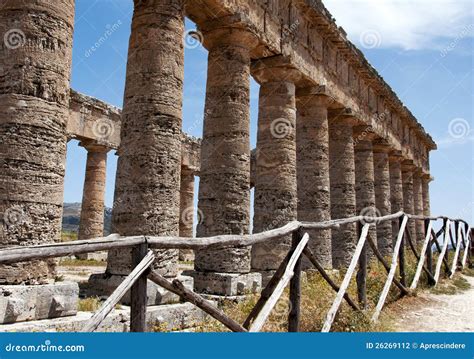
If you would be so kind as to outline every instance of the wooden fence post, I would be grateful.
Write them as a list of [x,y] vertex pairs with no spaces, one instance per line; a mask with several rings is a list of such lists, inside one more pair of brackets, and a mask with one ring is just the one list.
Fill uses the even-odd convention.
[[[288,323],[288,332],[298,332],[299,330],[300,319],[301,291],[301,280],[302,260],[302,256],[300,256],[297,261],[294,270],[294,274],[290,282],[290,292],[289,296],[290,302],[290,309]],[[301,228],[292,233],[292,251],[294,252],[302,238],[302,233]]]
[[[130,332],[146,332],[146,318],[147,296],[147,277],[150,270],[146,270],[138,280],[134,284],[131,289],[131,298],[130,321]],[[133,247],[132,252],[132,261],[133,267],[139,264],[142,259],[146,256],[148,249],[148,245],[145,243]]]
[[[406,244],[405,237],[405,231],[408,230],[408,224],[402,234],[401,244],[399,250],[399,265],[400,281],[402,285],[406,287],[406,281],[405,260],[405,242]],[[399,230],[402,226],[403,217],[399,217]]]
[[[356,280],[358,293],[358,297],[359,303],[362,309],[366,309],[367,305],[367,294],[366,296],[367,290],[367,241],[363,248],[358,262],[359,266],[358,271],[356,276]],[[357,223],[357,237],[360,237],[362,229],[362,224],[359,220]]]
[[[433,275],[433,266],[432,247],[432,242],[431,237],[429,241],[428,240],[427,255],[427,267],[429,272]],[[430,227],[429,228],[430,221],[429,219],[425,219],[424,224],[425,233],[425,237],[428,236],[429,232],[431,232]]]

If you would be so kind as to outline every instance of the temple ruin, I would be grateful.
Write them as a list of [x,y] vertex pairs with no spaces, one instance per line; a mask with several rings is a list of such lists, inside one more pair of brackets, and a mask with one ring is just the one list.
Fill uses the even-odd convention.
[[[197,237],[250,233],[251,205],[254,209],[253,234],[282,226],[293,220],[317,222],[362,214],[369,218],[403,210],[409,214],[429,215],[430,151],[437,149],[434,141],[333,19],[320,0],[135,0],[130,40],[123,111],[70,89],[75,0],[4,1],[0,7],[0,32],[2,39],[0,54],[0,190],[1,248],[54,242],[60,239],[66,150],[67,140],[77,139],[88,152],[79,239],[102,238],[106,158],[108,151],[117,150],[118,164],[113,212],[113,232],[125,236],[151,235],[193,237],[193,225],[197,225]],[[281,237],[271,245],[264,243],[248,248],[208,249],[196,251],[156,250],[153,269],[169,279],[179,275],[178,260],[194,260],[194,271],[185,274],[187,286],[212,298],[220,296],[234,297],[261,290],[289,249],[291,238]],[[69,315],[75,311],[71,298],[78,295],[77,283],[54,284],[55,262],[48,260],[0,266],[0,295],[26,284],[29,290],[44,291],[41,306],[52,309],[38,315],[23,316],[23,309],[16,309],[25,294],[18,293],[16,302],[0,296],[0,312],[15,312],[13,322]],[[202,139],[191,138],[182,131],[185,17],[195,22],[204,46],[209,52]],[[326,268],[344,268],[349,264],[357,239],[357,225],[349,224],[337,229],[312,230],[309,246]],[[106,272],[90,279],[96,289],[109,294],[132,269],[131,250],[118,249],[109,251]],[[250,148],[250,80],[252,76],[260,84],[257,147]],[[369,232],[383,254],[390,254],[398,222],[386,222]],[[157,287],[148,298],[150,305],[171,303],[176,299]],[[200,177],[198,196],[199,223],[193,224],[195,175]],[[411,238],[423,239],[423,221],[411,221]],[[255,202],[250,201],[250,190],[255,187]]]

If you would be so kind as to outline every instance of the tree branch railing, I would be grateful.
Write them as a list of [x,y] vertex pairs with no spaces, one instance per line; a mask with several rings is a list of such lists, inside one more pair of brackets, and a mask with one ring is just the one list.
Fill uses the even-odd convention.
[[[234,332],[257,332],[261,330],[288,285],[289,289],[290,312],[288,318],[288,331],[299,332],[301,297],[301,262],[303,254],[337,294],[327,314],[322,331],[329,332],[344,299],[354,311],[366,313],[366,299],[367,263],[365,253],[367,246],[371,247],[377,261],[381,263],[387,273],[387,278],[372,316],[373,321],[377,320],[384,306],[392,284],[398,288],[401,296],[408,295],[416,289],[424,271],[429,285],[436,286],[441,276],[441,269],[444,264],[446,277],[451,278],[459,268],[464,269],[467,265],[471,266],[472,230],[467,222],[460,219],[452,219],[445,217],[425,217],[398,212],[387,216],[373,217],[366,223],[367,216],[358,216],[315,223],[294,221],[282,227],[257,234],[245,235],[222,235],[204,238],[149,236],[122,237],[116,234],[105,237],[64,243],[13,247],[0,249],[0,265],[26,261],[46,259],[120,248],[132,248],[134,269],[114,291],[84,326],[82,331],[95,331],[127,292],[131,290],[131,316],[130,331],[141,332],[146,331],[147,279],[177,295],[184,301],[193,304]],[[232,247],[246,247],[291,234],[293,236],[291,249],[261,293],[258,301],[242,325],[198,294],[187,288],[177,279],[170,281],[149,268],[155,259],[152,249],[216,249]],[[336,284],[307,245],[310,239],[305,230],[314,229],[338,229],[343,225],[361,222],[358,231],[360,235],[348,269],[340,285]],[[390,263],[381,254],[369,233],[369,228],[385,221],[399,221],[399,228]],[[425,224],[425,236],[419,253],[407,225],[410,220],[423,220]],[[417,259],[416,272],[409,288],[406,284],[405,268],[406,264],[406,243]],[[359,303],[353,300],[347,291],[358,266],[356,278]],[[450,241],[454,256],[451,267],[447,259]],[[443,220],[443,226],[436,234],[432,222]],[[433,247],[437,250],[439,255],[433,272]],[[444,239],[441,245],[439,239],[442,234]]]

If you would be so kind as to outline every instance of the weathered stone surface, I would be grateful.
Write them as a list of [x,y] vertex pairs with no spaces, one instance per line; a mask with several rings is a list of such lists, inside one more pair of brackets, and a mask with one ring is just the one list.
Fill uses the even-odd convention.
[[73,282],[56,282],[58,283],[47,285],[0,285],[0,324],[37,320],[75,315],[77,311],[77,307],[79,291],[78,283]]
[[[297,217],[296,143],[296,115],[295,84],[291,80],[291,76],[284,75],[292,69],[268,67],[265,62],[259,61],[253,71],[257,79],[261,83],[259,98],[258,128],[256,154],[256,173],[254,215],[254,234],[283,226]],[[276,270],[287,253],[291,242],[291,234],[280,238],[252,246],[252,269],[256,271]]]
[[[78,237],[79,240],[85,239],[103,237],[104,219],[105,195],[106,174],[107,152],[110,150],[106,147],[85,142],[81,144],[88,150],[87,157],[86,170],[81,209],[81,213]],[[77,258],[85,259],[89,258],[89,254],[80,254]]]
[[[199,209],[203,217],[197,228],[197,236],[202,237],[220,234],[249,234],[250,208],[250,144],[249,140],[250,124],[249,100],[250,92],[250,51],[257,41],[251,33],[235,28],[218,28],[204,33],[204,40],[209,50],[204,126],[201,150],[201,163],[199,197]],[[195,270],[200,271],[244,273],[250,272],[250,248],[231,248],[215,250],[201,250],[195,252]]]
[[[115,289],[122,283],[126,276],[122,276],[114,275],[110,276],[106,274],[92,274],[89,279],[87,288],[85,292],[87,296],[92,296],[107,297],[112,294]],[[147,305],[149,306],[175,303],[180,301],[179,296],[176,295],[148,280],[147,283]],[[187,289],[193,289],[193,278],[189,276],[178,276],[177,279],[181,281]],[[120,302],[125,305],[130,305],[131,301],[130,296],[130,290],[123,297]]]
[[[356,210],[359,215],[365,216],[362,224],[371,223],[376,223],[373,217],[378,217],[379,211],[376,205],[374,180],[374,155],[372,142],[375,136],[370,127],[362,126],[356,126],[353,130],[354,139],[355,161],[355,177],[356,199]],[[377,243],[377,232],[375,226],[370,226],[368,236],[372,239],[374,243]],[[370,259],[372,252],[367,244],[368,249],[367,254]]]
[[422,177],[422,187],[423,207],[423,212],[424,216],[429,216],[431,215],[430,206],[429,183],[434,179],[428,174],[424,174]]
[[[68,117],[69,97],[69,85],[72,51],[72,38],[74,22],[74,0],[48,1],[10,1],[3,1],[0,7],[0,116],[0,215],[1,222],[0,235],[0,246],[42,244],[60,239],[64,169],[66,142],[65,123]],[[38,261],[33,263],[2,266],[0,272],[0,283],[35,283],[54,276],[53,264],[49,261]]]
[[[184,49],[182,41],[184,30],[183,0],[178,0],[135,2],[130,41],[120,144],[113,217],[113,231],[123,235],[179,235],[179,201],[181,154],[182,96],[184,73]],[[156,251],[157,259],[153,268],[165,276],[176,276],[177,270],[178,250],[160,250]],[[111,274],[124,275],[130,271],[131,258],[130,250],[115,250],[109,252],[107,272]]]
[[201,293],[211,294],[225,296],[235,296],[253,293],[258,293],[261,289],[262,276],[258,272],[244,274],[222,273],[193,272],[188,274],[193,276],[194,280],[194,291]]
[[[384,216],[392,214],[391,201],[390,174],[389,165],[389,147],[376,142],[374,145],[374,180],[376,206],[379,215]],[[377,224],[377,243],[379,251],[385,256],[392,254],[392,223],[389,221],[385,221]]]
[[[402,176],[402,170],[401,163],[402,159],[401,155],[397,152],[393,152],[389,154],[390,187],[390,193],[392,214],[400,211],[404,211],[404,196]],[[399,231],[399,219],[392,221],[392,235],[393,239],[392,243],[394,243]]]
[[[320,96],[313,95],[306,90],[299,90],[297,94],[297,128],[296,132],[297,152],[297,158],[298,220],[314,222],[326,221],[331,219],[329,161],[329,140],[328,117],[328,106],[330,99]],[[332,268],[331,229],[326,230],[309,230],[310,241],[308,245],[320,263],[326,268]],[[305,258],[303,264],[305,268],[311,268],[312,264]]]
[[[417,215],[423,216],[423,206],[422,177],[421,179],[422,173],[416,169],[413,174],[413,191],[414,213]],[[418,242],[422,242],[424,239],[424,220],[415,220],[415,226],[416,238]]]
[[[204,312],[190,303],[183,303],[181,304],[172,304],[149,307],[147,309],[147,331],[179,331],[193,328],[205,321],[208,317]],[[0,332],[79,332],[92,316],[93,312],[78,312],[76,316],[38,321],[4,325],[0,325]],[[96,332],[128,332],[130,324],[130,309],[126,307],[119,309],[114,309],[104,320],[99,326]]]
[[[335,219],[352,217],[356,215],[355,169],[353,130],[354,120],[351,118],[329,118],[329,140],[331,192],[331,217]],[[336,230],[332,230],[332,244],[333,266],[338,269],[343,268],[348,266],[355,250],[355,244],[357,240],[357,224],[353,223],[342,226]]]
[[[180,199],[180,212],[179,233],[180,237],[193,237],[194,211],[194,173],[182,167],[181,172]],[[181,249],[179,252],[179,259],[183,261],[190,261],[194,260],[194,250]],[[199,214],[198,219],[199,221]]]
[[[413,189],[413,175],[414,167],[411,161],[403,161],[402,164],[402,174],[403,196],[403,203],[404,211],[409,214],[415,214],[414,204]],[[407,227],[411,237],[414,242],[416,242],[416,235],[415,220],[409,220]]]

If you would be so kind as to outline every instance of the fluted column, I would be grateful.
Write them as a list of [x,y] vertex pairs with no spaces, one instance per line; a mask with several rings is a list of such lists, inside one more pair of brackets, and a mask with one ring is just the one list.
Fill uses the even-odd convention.
[[[50,1],[24,1],[13,0],[0,2],[0,159],[1,166],[0,177],[0,247],[36,245],[54,242],[60,239],[66,150],[66,124],[69,114],[69,100],[75,4],[74,0]],[[14,284],[19,283],[34,284],[54,277],[54,261],[32,261],[0,266],[0,284]]]
[[[108,148],[104,146],[82,142],[81,144],[87,151],[87,158],[85,178],[84,184],[79,228],[78,239],[85,239],[103,237],[104,221],[105,193],[106,179],[106,168]],[[77,256],[84,259],[88,258],[88,254],[82,254]]]
[[[399,151],[392,151],[389,155],[390,186],[390,192],[392,214],[404,210],[404,197],[402,175],[402,163],[403,157]],[[394,242],[399,231],[399,223],[398,219],[393,221],[392,222],[392,243]]]
[[[195,183],[194,176],[194,172],[184,168],[182,168],[181,173],[180,198],[180,211],[179,234],[180,237],[193,237],[194,211],[194,189]],[[189,261],[194,259],[194,251],[190,249],[180,249],[179,254],[179,259],[183,261]]]
[[422,187],[423,207],[423,215],[425,216],[429,216],[431,215],[430,204],[429,183],[434,179],[428,174],[424,174],[422,177]]
[[[380,140],[376,140],[373,147],[374,151],[374,179],[376,206],[379,215],[384,216],[388,215],[392,213],[391,200],[390,175],[389,164],[389,155],[390,147]],[[390,255],[392,252],[392,225],[390,221],[385,221],[377,224],[377,242],[379,251],[384,255]]]
[[[403,201],[404,211],[409,214],[415,214],[414,200],[413,179],[413,172],[415,168],[411,160],[406,160],[402,162],[402,174],[403,196]],[[409,220],[407,227],[411,237],[414,242],[416,241],[416,228],[414,220]]]
[[[329,161],[329,143],[328,112],[329,98],[312,94],[312,89],[297,90],[297,114],[296,127],[297,159],[298,221],[316,222],[331,220]],[[308,230],[310,238],[309,247],[313,252],[320,263],[326,268],[332,268],[332,254],[331,229],[323,230]],[[305,262],[305,266],[312,267],[309,263]]]
[[[373,218],[378,216],[376,205],[374,181],[374,155],[372,142],[375,138],[372,128],[368,126],[357,126],[353,128],[355,159],[355,177],[356,199],[356,210],[358,215],[365,216],[363,223],[374,223]],[[375,226],[370,226],[368,235],[377,245],[377,232]]]
[[[296,146],[296,107],[294,78],[298,75],[294,70],[283,67],[268,67],[265,62],[258,61],[257,67],[253,67],[253,74],[260,83],[258,126],[256,154],[256,173],[254,214],[254,234],[283,226],[297,217]],[[268,242],[254,245],[252,249],[252,269],[256,271],[271,271],[277,269],[289,250],[291,243],[291,234]]]
[[[203,217],[197,228],[197,237],[203,237],[221,234],[248,234],[250,218],[250,144],[249,140],[250,124],[250,108],[249,104],[250,86],[250,51],[257,41],[252,34],[239,28],[223,27],[212,29],[203,29],[205,44],[209,51],[203,138],[201,148],[201,164],[199,194],[199,208]],[[250,248],[229,248],[214,250],[196,250],[195,269],[202,272],[246,273],[250,272]]]
[[[330,164],[331,210],[331,215],[332,219],[336,219],[352,217],[356,215],[355,167],[354,153],[353,127],[356,123],[355,118],[351,117],[330,116],[329,123],[329,142]],[[348,266],[353,255],[357,238],[357,223],[350,223],[332,231],[332,242],[333,264],[334,268],[344,268]]]
[[[182,103],[182,94],[184,75],[184,50],[183,43],[184,23],[183,0],[153,1],[135,1],[129,47],[119,157],[116,182],[115,203],[113,211],[113,231],[125,236],[134,235],[179,235],[179,229]],[[178,250],[155,250],[157,259],[153,265],[154,269],[163,275],[171,277],[177,274]],[[131,268],[131,250],[110,250],[107,270],[108,274],[127,275]]]
[[[421,216],[423,216],[423,204],[422,181],[422,173],[420,169],[416,169],[413,173],[413,192],[414,210],[414,214]],[[423,241],[424,237],[424,220],[416,220],[415,225],[416,239],[418,242]]]

